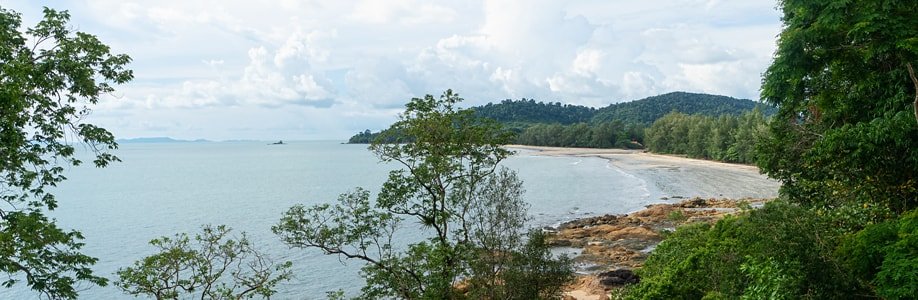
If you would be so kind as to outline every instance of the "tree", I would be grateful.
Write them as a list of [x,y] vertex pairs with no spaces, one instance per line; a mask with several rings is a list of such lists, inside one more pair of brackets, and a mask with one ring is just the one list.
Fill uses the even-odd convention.
[[913,288],[918,282],[918,259],[915,255],[918,250],[918,219],[918,209],[903,214],[898,218],[866,226],[863,230],[846,236],[835,252],[840,259],[840,265],[848,268],[850,273],[857,277],[863,285],[868,287],[881,299],[915,299],[918,295],[918,290]]
[[916,87],[910,79],[908,68],[918,62],[918,2],[890,0],[864,1],[815,1],[787,0],[781,2],[784,24],[773,63],[763,75],[762,99],[781,107],[770,126],[771,137],[758,144],[761,155],[757,163],[768,175],[783,182],[782,194],[797,202],[825,211],[841,208],[846,214],[867,216],[867,220],[857,216],[855,223],[863,224],[871,219],[884,218],[918,207],[918,144],[918,127],[914,118],[914,100]]
[[158,299],[176,299],[182,296],[193,296],[202,299],[234,299],[253,298],[257,296],[268,298],[276,292],[274,288],[279,282],[289,280],[292,275],[290,262],[275,264],[270,258],[259,252],[243,233],[241,237],[230,237],[231,229],[221,226],[204,226],[201,233],[194,236],[195,246],[186,234],[177,234],[174,238],[164,237],[152,240],[150,244],[158,248],[159,252],[136,262],[133,267],[119,269],[117,273],[120,279],[116,285],[128,294],[152,296]]
[[[368,191],[359,189],[340,195],[337,205],[324,204],[311,207],[295,206],[286,212],[280,222],[272,229],[288,244],[294,247],[321,249],[324,253],[367,262],[362,270],[368,283],[363,289],[363,298],[456,299],[471,295],[479,295],[498,285],[510,291],[500,293],[504,299],[516,294],[507,277],[523,272],[560,278],[551,272],[571,273],[570,262],[519,258],[527,254],[542,255],[540,251],[523,251],[522,228],[525,224],[527,204],[522,200],[523,187],[513,171],[499,168],[499,163],[512,153],[501,147],[511,136],[492,121],[475,117],[472,111],[459,109],[454,106],[463,99],[448,89],[441,97],[412,98],[400,120],[385,132],[402,132],[402,143],[373,143],[370,148],[382,161],[398,164],[402,169],[391,171],[375,202],[371,203]],[[409,230],[400,237],[396,235],[405,219],[418,222],[417,232]],[[537,289],[542,292],[554,290],[565,282],[561,280]],[[406,239],[405,235],[417,242],[404,246],[394,243],[393,239]],[[540,261],[544,264],[535,268],[526,261]],[[533,247],[547,247],[542,243]]]
[[656,153],[682,154],[695,158],[712,159],[730,162],[753,163],[756,155],[754,144],[763,134],[766,120],[760,109],[756,108],[752,111],[738,115],[722,115],[718,117],[699,115],[687,115],[676,112],[668,114],[654,122],[646,131],[647,137],[646,141],[648,149]]
[[115,91],[112,85],[126,83],[133,78],[132,72],[124,68],[131,60],[127,55],[110,53],[110,49],[93,35],[68,29],[69,13],[45,8],[43,21],[20,33],[21,17],[17,12],[0,8],[0,124],[0,211],[0,270],[10,275],[2,284],[8,288],[23,280],[32,289],[50,298],[76,298],[74,286],[79,280],[104,286],[107,280],[93,274],[89,267],[98,260],[80,253],[82,234],[62,229],[44,214],[58,207],[58,200],[47,190],[64,180],[64,166],[82,163],[74,155],[74,142],[83,142],[95,153],[94,164],[101,168],[119,159],[106,151],[117,148],[112,134],[106,130],[83,121],[103,95]]

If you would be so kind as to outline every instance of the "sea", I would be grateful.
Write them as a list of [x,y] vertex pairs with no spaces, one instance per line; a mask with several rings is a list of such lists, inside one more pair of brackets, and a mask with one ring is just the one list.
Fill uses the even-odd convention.
[[[293,262],[294,279],[279,285],[275,299],[324,299],[327,291],[343,290],[350,296],[356,296],[364,282],[359,273],[362,263],[322,254],[320,250],[290,248],[269,230],[288,208],[297,204],[309,205],[334,202],[340,194],[361,186],[375,194],[396,165],[383,163],[363,145],[343,144],[339,141],[295,141],[280,145],[270,145],[266,142],[123,143],[114,152],[122,161],[103,168],[93,168],[90,158],[84,165],[67,169],[65,175],[68,179],[53,190],[61,207],[49,213],[63,228],[79,230],[85,236],[83,253],[100,259],[93,267],[94,273],[115,281],[117,270],[156,252],[149,240],[181,233],[195,234],[205,224],[229,226],[236,235],[244,231],[255,246],[274,260]],[[572,219],[612,213],[617,214],[634,211],[652,203],[659,203],[663,194],[644,178],[627,173],[602,158],[539,156],[530,150],[517,150],[516,154],[503,162],[503,166],[516,171],[526,191],[524,198],[530,205],[530,227],[552,226]],[[105,287],[83,284],[80,288],[80,299],[133,299],[112,284]],[[39,299],[39,295],[20,283],[11,288],[0,288],[0,299]],[[80,148],[78,155],[88,158],[89,150]]]

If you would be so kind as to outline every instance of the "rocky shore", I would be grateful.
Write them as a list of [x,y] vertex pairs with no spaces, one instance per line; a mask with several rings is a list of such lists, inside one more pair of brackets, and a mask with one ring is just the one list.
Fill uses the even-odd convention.
[[608,294],[617,288],[627,284],[635,283],[640,280],[632,271],[641,267],[649,254],[662,239],[662,234],[684,224],[700,222],[715,222],[726,215],[763,205],[766,199],[745,198],[740,200],[694,198],[671,204],[658,204],[648,205],[645,209],[625,215],[609,215],[580,219],[561,224],[556,228],[544,228],[550,233],[549,244],[555,247],[576,249],[574,259],[578,266],[578,278],[567,289],[565,299],[606,299]]
[[663,202],[662,204],[651,204],[636,212],[620,215],[607,215],[580,219],[564,223],[554,228],[545,228],[551,235],[550,241],[557,251],[571,253],[578,265],[579,278],[567,288],[566,299],[604,299],[622,285],[639,281],[632,270],[638,269],[661,240],[665,232],[674,230],[679,225],[696,222],[715,222],[728,214],[733,214],[745,209],[761,206],[766,200],[777,197],[780,183],[761,174],[756,166],[725,163],[649,153],[637,150],[572,148],[507,145],[511,149],[526,151],[526,155],[550,156],[595,157],[606,159],[610,167],[645,181],[654,193],[652,197],[664,196],[658,200],[648,200],[644,203]]

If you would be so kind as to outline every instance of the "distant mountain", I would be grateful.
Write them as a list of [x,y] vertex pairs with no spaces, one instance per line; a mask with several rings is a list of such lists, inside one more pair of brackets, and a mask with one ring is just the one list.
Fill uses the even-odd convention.
[[634,123],[650,124],[668,113],[675,111],[690,115],[699,114],[709,116],[717,116],[725,114],[738,115],[759,107],[766,116],[772,115],[776,112],[775,108],[761,103],[746,99],[739,99],[725,96],[695,93],[679,92],[673,92],[633,101],[613,104],[598,110],[591,120],[595,123],[607,122],[617,120],[627,124]]
[[140,137],[142,138],[118,139],[117,142],[120,143],[179,143],[202,142],[211,142],[205,139],[189,140],[181,140],[175,139],[168,137]]
[[650,124],[666,114],[675,111],[691,115],[696,114],[711,116],[716,116],[724,114],[737,115],[753,110],[757,106],[761,108],[766,115],[772,115],[776,110],[772,107],[746,99],[738,99],[725,96],[695,93],[679,92],[674,92],[627,102],[612,104],[606,107],[599,109],[584,106],[547,102],[537,102],[531,99],[513,100],[504,100],[499,103],[489,103],[482,106],[472,107],[478,116],[490,118],[513,127],[529,124],[559,124],[566,125],[585,122],[602,123],[616,120],[626,124]]
[[[521,133],[536,124],[551,124],[570,125],[580,123],[589,123],[595,126],[612,122],[637,127],[648,126],[661,117],[674,111],[690,115],[718,116],[723,114],[738,115],[752,110],[758,107],[767,116],[773,115],[777,110],[773,107],[747,99],[739,99],[726,96],[683,92],[674,92],[637,100],[613,104],[599,109],[578,105],[562,104],[558,102],[538,102],[531,99],[507,100],[470,108],[479,116],[494,119],[516,133]],[[349,143],[370,143],[379,133],[366,130],[350,138]]]

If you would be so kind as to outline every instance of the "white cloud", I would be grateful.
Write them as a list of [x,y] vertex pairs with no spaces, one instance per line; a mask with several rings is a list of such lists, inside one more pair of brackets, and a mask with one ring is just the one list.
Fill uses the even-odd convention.
[[353,21],[374,24],[379,24],[396,23],[404,25],[415,25],[435,23],[448,23],[454,21],[458,16],[456,11],[448,7],[431,4],[430,1],[406,0],[390,0],[386,1],[370,0],[360,0],[354,7],[354,11],[347,18]]
[[[223,77],[214,79],[196,79],[184,80],[172,85],[167,92],[152,88],[134,89],[127,87],[125,97],[118,102],[122,103],[126,102],[145,109],[172,108],[197,108],[219,106],[235,106],[254,105],[272,107],[280,107],[288,105],[325,106],[331,105],[334,94],[326,82],[305,69],[290,69],[275,64],[271,57],[277,57],[281,50],[272,52],[263,47],[248,49],[248,63],[244,68],[241,76],[234,78]],[[223,60],[206,60],[205,64],[212,67],[218,67],[223,64]]]
[[601,68],[601,64],[605,54],[603,51],[596,49],[585,49],[579,52],[573,61],[572,70],[575,74],[586,76],[594,75]]
[[225,62],[224,60],[210,59],[208,60],[204,60],[202,61],[204,64],[213,68],[215,68],[223,65]]
[[[169,135],[194,134],[200,137],[258,134],[275,131],[298,137],[345,138],[339,134],[386,127],[407,99],[429,93],[438,94],[449,87],[457,91],[472,105],[509,98],[531,98],[597,106],[678,90],[706,92],[746,98],[757,98],[761,74],[770,61],[780,24],[773,1],[663,0],[623,1],[589,0],[566,1],[544,0],[481,0],[465,1],[377,0],[306,1],[274,0],[257,2],[237,0],[179,1],[96,0],[48,4],[71,10],[75,28],[96,34],[116,51],[130,53],[136,81],[120,89],[93,114],[120,135],[137,136],[160,130]],[[26,25],[35,22],[41,6],[27,0],[11,0],[3,6],[23,12]],[[199,120],[185,120],[201,115],[208,116]]]
[[326,31],[318,30],[313,30],[305,34],[301,28],[292,33],[287,39],[281,47],[277,51],[274,57],[274,64],[278,67],[283,67],[287,61],[295,59],[305,60],[313,64],[326,62],[331,54],[329,49],[321,45],[322,41],[336,38],[337,34],[335,30]]
[[391,62],[379,62],[381,63],[370,65],[361,65],[347,72],[345,76],[345,82],[348,88],[347,101],[359,106],[363,106],[367,108],[397,108],[402,107],[405,101],[416,95],[411,90],[407,83],[403,81],[404,73],[402,66]]

